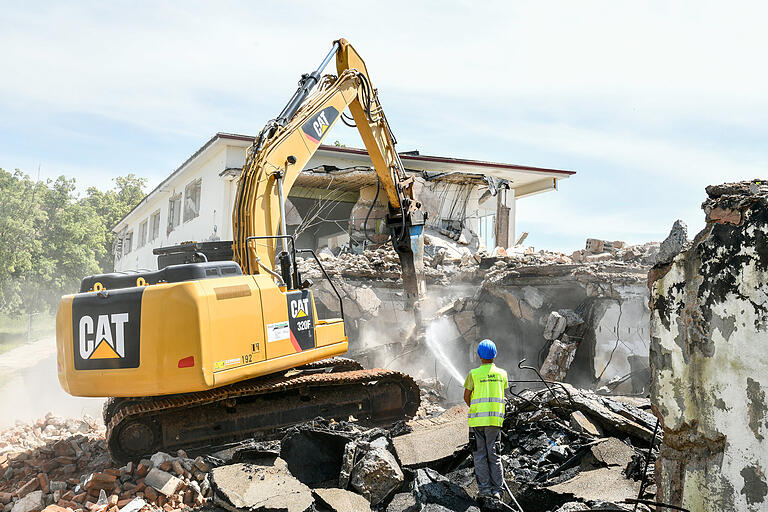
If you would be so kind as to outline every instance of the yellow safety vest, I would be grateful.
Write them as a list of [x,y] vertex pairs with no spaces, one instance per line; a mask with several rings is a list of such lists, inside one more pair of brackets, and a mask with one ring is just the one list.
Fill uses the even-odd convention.
[[507,374],[505,370],[496,367],[493,363],[488,363],[470,371],[470,375],[473,385],[468,421],[470,427],[493,426],[501,427],[504,419],[505,407],[504,392],[508,385]]

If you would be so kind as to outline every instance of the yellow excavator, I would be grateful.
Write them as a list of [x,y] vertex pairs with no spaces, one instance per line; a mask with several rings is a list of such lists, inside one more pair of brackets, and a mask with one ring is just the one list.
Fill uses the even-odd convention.
[[[395,148],[395,141],[362,59],[346,41],[340,38],[315,72],[301,76],[299,87],[278,117],[268,123],[249,149],[238,185],[233,211],[233,261],[205,261],[165,266],[157,271],[103,274],[83,278],[80,293],[63,297],[56,318],[59,383],[74,396],[109,397],[103,409],[109,451],[115,460],[128,461],[161,450],[219,445],[253,436],[265,436],[283,427],[320,416],[345,419],[349,416],[376,423],[412,417],[419,406],[419,388],[408,375],[386,369],[364,369],[355,361],[340,357],[348,348],[340,296],[341,318],[318,319],[310,282],[301,278],[297,266],[297,255],[312,257],[323,266],[312,250],[298,248],[286,228],[285,199],[297,177],[333,126],[348,108],[364,142],[389,203],[388,224],[393,245],[401,260],[406,298],[414,308],[423,289],[423,226],[426,219]],[[321,73],[335,55],[338,77]]]

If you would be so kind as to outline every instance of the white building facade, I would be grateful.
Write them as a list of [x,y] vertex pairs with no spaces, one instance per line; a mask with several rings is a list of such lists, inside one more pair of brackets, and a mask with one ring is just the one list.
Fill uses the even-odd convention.
[[[245,160],[246,149],[253,143],[253,136],[217,133],[150,193],[112,229],[118,235],[114,250],[115,271],[157,269],[157,259],[152,249],[190,242],[232,240],[232,211],[238,178]],[[413,152],[400,155],[406,170],[416,177],[418,195],[430,217],[428,227],[446,232],[468,230],[482,245],[491,249],[497,245],[511,246],[515,239],[515,202],[533,194],[556,190],[558,180],[570,177],[575,172],[424,155]],[[349,242],[349,231],[358,206],[372,203],[376,188],[376,177],[365,149],[321,145],[289,194],[291,232],[303,233],[299,238],[304,246],[337,246]],[[385,204],[384,193],[379,196],[379,205]]]

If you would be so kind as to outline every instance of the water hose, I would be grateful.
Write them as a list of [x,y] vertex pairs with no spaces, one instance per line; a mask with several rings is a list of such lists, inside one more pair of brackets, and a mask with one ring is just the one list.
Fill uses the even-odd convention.
[[[504,488],[509,495],[512,500],[515,504],[518,509],[519,512],[524,512],[523,508],[521,507],[519,503],[514,496],[509,488],[509,487],[505,480],[502,479]],[[505,504],[502,501],[502,504],[514,512],[515,512],[510,506]]]

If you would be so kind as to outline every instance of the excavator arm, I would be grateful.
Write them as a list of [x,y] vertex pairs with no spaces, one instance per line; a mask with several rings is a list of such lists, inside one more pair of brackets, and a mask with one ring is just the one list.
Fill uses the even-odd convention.
[[[407,176],[395,147],[395,140],[362,59],[350,44],[340,38],[317,70],[302,77],[297,91],[277,118],[269,122],[249,149],[238,185],[233,212],[233,243],[234,257],[246,273],[268,273],[281,276],[287,287],[291,290],[300,286],[285,269],[289,268],[292,256],[283,238],[279,269],[273,269],[278,235],[287,236],[285,221],[285,199],[298,176],[341,115],[348,107],[362,138],[389,203],[388,225],[393,245],[400,258],[405,292],[408,303],[416,309],[424,289],[423,264],[423,227],[426,217],[414,195],[414,180]],[[338,77],[321,77],[321,73],[335,54]]]

